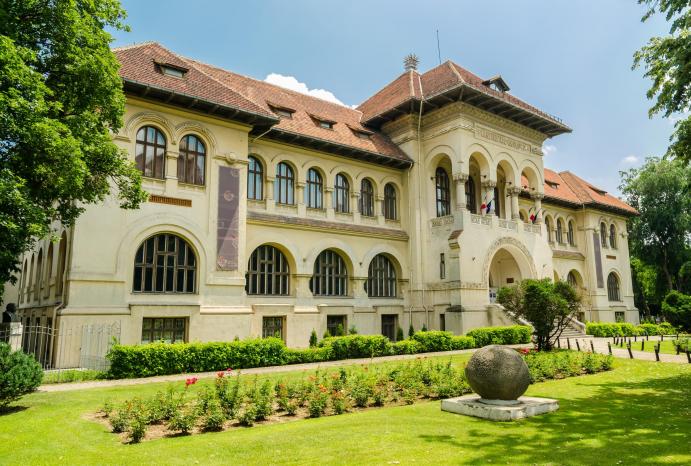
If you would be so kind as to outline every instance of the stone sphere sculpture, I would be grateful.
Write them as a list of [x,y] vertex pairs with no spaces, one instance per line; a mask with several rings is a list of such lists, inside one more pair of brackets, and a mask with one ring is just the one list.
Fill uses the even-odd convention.
[[473,391],[481,397],[480,401],[490,404],[518,404],[517,399],[524,394],[530,384],[530,377],[528,368],[524,360],[514,349],[499,345],[488,345],[476,351],[470,359],[465,369],[466,377]]

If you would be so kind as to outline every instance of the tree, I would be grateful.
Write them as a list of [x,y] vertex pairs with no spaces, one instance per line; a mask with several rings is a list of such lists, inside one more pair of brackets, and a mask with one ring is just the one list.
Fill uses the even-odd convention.
[[412,322],[409,327],[408,333],[408,337],[411,338],[412,338],[415,333],[414,326],[413,328]]
[[[633,69],[643,65],[646,71],[644,75],[652,80],[652,85],[647,94],[648,99],[657,99],[649,111],[649,117],[659,113],[668,118],[674,114],[688,112],[691,101],[691,13],[688,0],[638,0],[638,4],[646,4],[648,8],[642,19],[643,23],[657,13],[664,14],[667,21],[671,21],[669,35],[662,37],[654,37],[640,50],[634,54]],[[691,159],[691,115],[676,121],[674,132],[670,138],[671,143],[666,154],[688,163]]]
[[537,346],[538,351],[551,350],[553,342],[557,340],[566,326],[580,308],[580,297],[574,288],[566,282],[560,281],[554,282],[550,279],[525,279],[517,286],[503,287],[498,291],[497,302],[510,312],[529,321],[534,327]]
[[667,291],[676,289],[677,277],[683,264],[691,258],[691,249],[688,244],[691,233],[691,166],[686,166],[678,160],[648,158],[641,168],[621,172],[622,180],[620,188],[628,203],[637,209],[640,215],[632,217],[629,221],[629,242],[632,255],[644,264],[653,266],[662,283],[662,292],[657,296],[664,296]]
[[316,332],[317,331],[313,329],[311,332],[309,340],[309,348],[316,347],[318,343],[318,337]]
[[665,298],[662,304],[662,309],[666,319],[673,325],[681,328],[687,331],[691,331],[691,295],[687,295],[676,291],[671,291]]
[[31,248],[37,238],[49,235],[52,224],[72,225],[87,204],[101,202],[112,191],[123,208],[137,208],[147,197],[141,186],[141,176],[125,153],[113,143],[111,133],[121,127],[125,100],[118,72],[119,65],[109,46],[112,38],[105,28],[126,29],[122,22],[126,14],[117,0],[4,0],[0,5],[0,150],[0,282],[15,282],[19,256]]

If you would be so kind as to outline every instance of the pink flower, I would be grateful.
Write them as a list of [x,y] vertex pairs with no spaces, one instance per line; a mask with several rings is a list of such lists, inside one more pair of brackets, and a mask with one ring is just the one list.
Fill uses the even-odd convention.
[[223,378],[225,374],[223,371],[219,371],[218,373],[217,371],[217,377],[219,378]]
[[232,368],[228,367],[226,370],[226,372],[232,372]]
[[198,380],[198,379],[199,378],[194,377],[186,379],[186,388],[191,385],[195,384]]

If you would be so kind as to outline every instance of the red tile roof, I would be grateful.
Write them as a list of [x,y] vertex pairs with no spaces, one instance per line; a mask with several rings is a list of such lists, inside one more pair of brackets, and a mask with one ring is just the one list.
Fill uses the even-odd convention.
[[[365,128],[360,122],[362,113],[354,109],[300,93],[174,54],[157,43],[146,43],[113,50],[121,63],[120,74],[124,80],[130,80],[171,90],[272,118],[278,122],[264,138],[270,139],[279,133],[299,135],[315,141],[347,147],[379,159],[396,161],[398,165],[407,166],[412,163],[411,159],[384,134]],[[165,75],[158,70],[156,63],[168,63],[176,67],[189,69],[182,79]],[[292,118],[278,118],[271,107],[293,110]],[[332,130],[318,126],[315,118],[335,123]],[[368,137],[358,136],[358,130]]]

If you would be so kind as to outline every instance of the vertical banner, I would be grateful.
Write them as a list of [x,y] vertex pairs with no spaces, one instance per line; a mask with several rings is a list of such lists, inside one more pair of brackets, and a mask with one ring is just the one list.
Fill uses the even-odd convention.
[[217,270],[238,270],[238,250],[239,198],[239,170],[228,167],[219,167],[218,213],[217,218]]
[[594,252],[594,257],[596,272],[597,288],[604,288],[604,283],[602,265],[600,236],[597,232],[593,232]]

